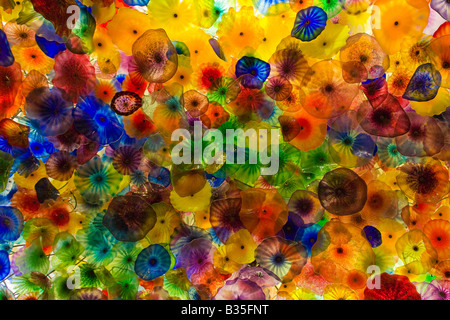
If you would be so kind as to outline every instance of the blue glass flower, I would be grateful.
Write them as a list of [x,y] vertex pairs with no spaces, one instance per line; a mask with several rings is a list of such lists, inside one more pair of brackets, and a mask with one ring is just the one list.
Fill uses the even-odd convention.
[[278,236],[283,237],[284,239],[297,241],[298,240],[299,230],[300,228],[294,222],[290,214],[289,213],[288,220],[279,233]]
[[26,177],[33,172],[39,168],[40,164],[37,158],[33,155],[29,149],[18,149],[13,151],[13,155],[15,159],[12,167],[10,173],[18,172],[17,173]]
[[[36,157],[40,159],[45,163],[48,158],[49,154],[53,153],[52,152],[48,152],[46,148],[46,143],[37,142],[30,139],[30,143],[29,147],[32,154]],[[49,143],[48,141],[47,144]]]
[[13,241],[17,240],[20,236],[23,228],[23,222],[24,222],[22,214],[19,210],[13,207],[5,206],[0,207],[0,239],[2,240]]
[[326,12],[321,8],[316,6],[312,6],[305,9],[300,10],[297,14],[294,26],[291,32],[291,36],[304,41],[310,41],[318,37],[325,28],[326,24],[328,18]]
[[29,119],[31,118],[25,117],[17,117],[16,120],[19,123],[28,126],[30,130],[28,136],[30,140],[32,140],[43,143],[45,140],[45,138],[41,130],[39,120]]
[[6,35],[4,31],[0,29],[0,66],[3,67],[7,67],[11,66],[14,62],[15,60],[10,48],[10,46]]
[[311,249],[317,240],[319,229],[320,231],[321,227],[319,224],[315,224],[305,229],[299,229],[299,231],[296,237],[296,239],[300,239],[302,244],[306,247],[307,250],[309,255],[311,255]]
[[117,74],[115,78],[121,85],[122,83],[125,79],[126,78],[126,74],[119,74],[118,75]]
[[123,146],[132,146],[138,149],[142,147],[146,141],[146,138],[140,139],[133,138],[127,135],[126,131],[123,131],[123,133],[119,140],[116,141],[110,144],[110,147],[114,150],[115,150]]
[[0,240],[0,251],[5,251],[9,253],[9,251],[10,253],[13,247],[13,242],[10,241]]
[[371,159],[375,155],[377,150],[377,146],[369,135],[363,133],[359,133],[355,138],[353,145],[352,153],[358,157]]
[[148,180],[153,183],[161,185],[165,187],[168,187],[171,183],[170,171],[166,168],[164,167],[155,167],[149,174],[148,176]]
[[13,150],[13,147],[8,143],[7,139],[0,136],[0,151],[6,152],[7,153],[12,154]]
[[74,174],[74,183],[83,198],[90,203],[97,204],[103,203],[116,195],[119,189],[123,176],[115,170],[110,158],[105,155],[101,157],[96,156],[84,164],[78,167]]
[[120,139],[124,130],[116,114],[111,109],[108,104],[105,103],[93,96],[89,96],[81,100],[73,110],[74,126],[77,131],[86,136],[89,140],[97,141],[102,145],[110,144]]
[[208,229],[211,236],[212,242],[215,244],[220,245],[218,246],[223,245],[223,243],[220,239],[215,232],[213,228],[209,228],[211,229]]
[[382,243],[382,236],[379,230],[376,228],[372,226],[365,226],[363,229],[364,234],[370,244],[373,248],[380,246]]
[[88,234],[88,238],[86,248],[87,257],[87,261],[97,266],[110,264],[109,263],[113,260],[114,256],[113,246],[100,231],[96,231]]
[[123,2],[128,5],[131,6],[146,6],[149,2],[149,0],[124,0]]
[[65,50],[66,50],[66,46],[64,43],[60,43],[56,41],[50,41],[48,40],[44,37],[38,36],[36,33],[35,38],[36,42],[38,46],[48,57],[53,58],[59,53]]
[[1,281],[6,278],[9,274],[10,270],[10,266],[9,255],[7,252],[2,250],[1,252],[0,250],[0,281]]
[[270,64],[262,60],[253,57],[245,56],[237,61],[235,69],[235,73],[238,78],[242,76],[250,75],[255,78],[262,83],[266,80],[270,73]]
[[402,97],[407,100],[414,101],[422,102],[429,101],[435,98],[439,90],[441,83],[441,74],[431,63],[427,63],[422,65],[417,68],[413,76],[410,80],[406,89]]
[[141,251],[138,256],[135,263],[135,271],[138,276],[145,281],[149,281],[159,277],[164,274],[170,269],[171,263],[171,257],[167,250],[162,246],[158,244],[153,244],[146,248]]
[[41,87],[33,90],[27,95],[25,106],[25,110],[28,118],[38,121],[39,123],[40,132],[45,136],[56,136],[64,133],[71,127],[73,120],[72,115],[73,103],[68,100],[66,100],[64,91],[56,87],[50,89],[46,87]]
[[141,186],[147,182],[147,178],[144,172],[143,171],[138,169],[130,174],[131,183],[137,186]]
[[368,163],[373,158],[377,151],[377,146],[369,134],[361,133],[356,129],[343,127],[336,130],[331,128],[328,133],[329,139],[330,153],[335,161],[339,164],[346,166],[352,165],[360,166]]

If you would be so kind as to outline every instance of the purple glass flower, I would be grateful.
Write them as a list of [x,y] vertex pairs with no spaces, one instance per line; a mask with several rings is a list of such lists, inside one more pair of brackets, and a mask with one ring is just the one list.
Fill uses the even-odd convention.
[[450,281],[446,280],[436,280],[436,279],[432,281],[431,284],[437,288],[439,297],[441,297],[437,300],[450,300]]
[[212,300],[265,300],[265,295],[261,287],[252,281],[237,278],[237,279],[227,281],[223,287],[219,289],[216,295]]
[[190,278],[192,274],[199,272],[205,268],[208,263],[212,263],[212,242],[206,239],[200,238],[199,239],[195,239],[186,244],[181,248],[180,253],[177,258],[180,265],[185,268],[188,278]]
[[187,244],[196,239],[205,239],[211,241],[211,236],[208,231],[202,229],[195,226],[190,226],[185,224],[180,227],[175,235],[171,241],[170,248],[175,257],[177,257],[177,261],[174,268],[177,268],[181,266],[180,261],[178,257],[182,248]]
[[414,282],[413,284],[415,285],[418,292],[421,296],[422,301],[423,300],[441,300],[442,298],[439,293],[439,290],[435,286],[431,284],[426,282],[420,283]]
[[39,121],[40,130],[44,136],[57,136],[62,134],[72,127],[73,119],[72,117],[73,103],[66,98],[68,98],[66,94],[63,90],[56,87],[50,89],[46,87],[40,87],[31,91],[26,98],[25,109],[28,118]]
[[249,280],[261,287],[269,287],[277,285],[281,281],[278,277],[270,271],[260,267],[246,267],[241,269],[239,274],[239,278],[243,280]]
[[431,8],[440,14],[442,17],[448,21],[449,21],[450,17],[450,2],[447,0],[432,0],[430,4]]

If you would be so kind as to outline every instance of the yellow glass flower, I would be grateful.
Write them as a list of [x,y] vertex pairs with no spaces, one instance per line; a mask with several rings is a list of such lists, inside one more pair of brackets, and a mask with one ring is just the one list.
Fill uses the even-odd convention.
[[350,14],[343,10],[339,13],[337,17],[339,18],[339,24],[348,26],[350,29],[350,34],[365,33],[371,33],[372,27],[372,23],[374,23],[372,16],[373,11],[369,8],[368,10],[360,12],[359,14]]
[[441,87],[438,92],[436,96],[431,100],[423,102],[411,101],[411,108],[415,110],[419,114],[424,116],[428,116],[433,117],[431,116],[439,115],[446,111],[447,107],[450,106],[450,93],[448,89]]
[[450,221],[450,207],[447,205],[442,204],[441,206],[436,209],[431,218],[434,219],[441,219],[445,220]]
[[405,67],[400,68],[396,68],[394,72],[389,77],[387,82],[390,93],[396,96],[402,96],[404,93],[407,87],[410,80],[414,74],[414,71],[409,68],[405,62]]
[[330,284],[325,287],[323,295],[323,299],[326,300],[358,300],[358,297],[356,293],[346,285],[342,284]]
[[198,227],[204,229],[208,229],[212,228],[212,226],[210,222],[210,216],[209,207],[208,209],[200,211],[195,213],[195,222]]
[[176,72],[174,75],[165,85],[168,85],[176,82],[177,83],[182,86],[185,91],[195,88],[191,85],[192,73],[193,75],[193,70],[190,63],[190,58],[179,54],[178,59],[178,67]]
[[448,49],[450,45],[450,35],[447,34],[433,40],[430,45],[431,50],[430,57],[434,65],[441,75],[441,85],[440,83],[441,88],[450,88],[450,50]]
[[291,282],[282,283],[279,288],[278,293],[283,292],[291,293],[292,292],[295,290],[296,290],[296,285],[293,281],[289,281]]
[[372,249],[375,255],[375,261],[374,265],[378,266],[380,268],[380,272],[386,272],[390,273],[393,271],[393,267],[396,263],[398,259],[393,253],[394,253],[394,251],[386,249],[386,247],[380,246]]
[[195,6],[195,18],[194,23],[198,26],[207,29],[213,26],[213,25],[219,17],[221,13],[221,8],[216,6],[214,0],[198,0]]
[[404,61],[404,56],[403,52],[399,51],[399,52],[389,56],[390,64],[389,68],[386,71],[390,73],[394,72],[397,68],[402,68],[407,66]]
[[394,270],[394,273],[400,275],[408,277],[411,282],[423,282],[425,281],[427,277],[427,273],[419,274],[418,275],[416,274],[411,273],[409,269],[405,266],[400,266]]
[[183,32],[183,34],[179,36],[183,40],[184,44],[188,47],[190,56],[190,64],[195,71],[201,64],[206,62],[213,63],[217,63],[221,65],[227,64],[217,56],[209,42],[211,36],[201,29],[196,29]]
[[377,224],[377,228],[380,232],[382,237],[382,243],[380,248],[388,250],[392,254],[395,250],[395,246],[398,240],[402,235],[406,233],[406,227],[394,220],[385,218],[387,219],[381,219],[379,223]]
[[242,7],[237,13],[234,8],[230,8],[228,12],[222,16],[222,20],[219,24],[217,34],[219,37],[219,42],[222,46],[226,55],[231,55],[238,57],[240,52],[245,48],[249,47],[256,50],[264,37],[264,30],[260,25],[259,19],[255,15],[252,7]]
[[107,6],[103,6],[103,3],[99,4],[95,4],[95,3],[91,6],[92,10],[92,14],[97,22],[97,26],[106,22],[107,22],[113,18],[116,12],[116,7],[114,2],[110,4],[112,5]]
[[36,45],[30,47],[18,46],[16,45],[11,48],[11,50],[16,60],[21,66],[23,70],[28,71],[35,70],[43,74],[47,74],[53,69],[55,62],[52,58],[49,57]]
[[35,31],[24,24],[18,24],[15,22],[9,22],[4,25],[3,29],[11,46],[15,45],[27,47],[36,45],[35,36]]
[[426,35],[424,34],[418,42],[413,38],[407,38],[404,42],[404,44],[401,50],[403,57],[406,66],[412,70],[414,70],[419,66],[430,62],[430,53],[431,55],[430,43],[433,38],[432,36]]
[[430,10],[427,0],[400,0],[396,1],[386,0],[378,0],[373,3],[380,9],[379,22],[379,26],[373,27],[373,33],[378,42],[385,52],[390,55],[400,51],[404,44],[403,43],[406,37],[414,38],[419,40],[425,27],[427,27]]
[[317,300],[314,293],[310,290],[305,288],[300,288],[290,292],[290,296],[292,300]]
[[97,56],[107,55],[111,50],[116,51],[117,51],[117,47],[114,44],[108,32],[108,29],[98,26],[97,27],[94,33],[92,40],[94,47],[94,51],[92,54],[94,57]]
[[230,258],[225,245],[221,245],[214,251],[213,260],[214,267],[216,268],[219,273],[224,274],[230,274],[238,270],[241,266],[242,265],[234,261]]
[[211,186],[207,182],[201,190],[194,194],[183,197],[179,196],[174,190],[171,191],[170,196],[170,200],[175,209],[185,212],[195,212],[204,210],[208,207],[210,203],[211,193]]
[[399,257],[404,263],[406,268],[413,274],[422,274],[428,272],[438,261],[437,251],[433,247],[430,241],[422,231],[417,228],[406,233],[398,239],[395,246]]
[[[2,20],[3,21],[7,22],[11,21],[15,21],[19,16],[20,12],[22,11],[23,5],[24,0],[13,0],[15,1],[9,0],[11,1],[3,1],[1,2],[0,11],[0,16]],[[14,6],[13,9],[9,8],[9,5],[5,5],[13,2]],[[29,3],[31,4],[31,0]]]
[[298,46],[304,55],[310,57],[320,59],[331,59],[338,53],[340,49],[346,45],[346,41],[349,36],[350,29],[347,25],[335,24],[330,21],[328,21],[324,31],[316,38],[310,42],[306,42],[298,41],[299,42]]
[[[280,42],[280,40],[288,36],[290,37],[290,34],[295,21],[296,16],[296,12],[290,10],[274,16],[267,16],[261,20],[261,25],[264,31],[260,40],[260,44],[256,53],[259,59],[267,61],[275,51]],[[275,28],[272,26],[278,26]]]
[[74,176],[72,176],[69,180],[65,181],[60,181],[52,179],[51,184],[61,193],[59,194],[64,194],[64,193],[76,190],[76,187],[74,183]]
[[181,222],[181,218],[179,213],[171,206],[163,202],[152,204],[152,207],[156,213],[156,217],[157,219],[154,227],[150,231],[147,235],[152,242],[157,243],[169,243],[172,235],[175,229],[179,226]]
[[35,184],[41,179],[47,177],[47,174],[46,169],[44,164],[40,161],[40,165],[39,168],[31,173],[26,177],[17,173],[17,171],[14,175],[14,180],[17,186],[30,189],[34,188]]
[[100,72],[106,75],[111,75],[115,74],[118,70],[119,69],[121,60],[119,51],[113,50],[111,51],[99,53],[97,55],[97,61],[98,67]]
[[137,10],[130,8],[124,7],[119,9],[117,13],[107,25],[108,32],[114,44],[127,55],[132,55],[132,46],[136,39],[140,37],[144,32],[151,28],[150,20],[146,14]]
[[170,38],[178,38],[180,33],[189,28],[195,18],[195,14],[191,1],[181,0],[151,0],[147,6],[150,20],[154,28],[164,28]]
[[70,213],[69,214],[69,222],[67,226],[67,232],[69,232],[71,234],[76,234],[76,232],[84,227],[84,223],[86,219],[85,215],[82,214],[78,212],[72,212]]
[[385,183],[386,184],[393,190],[400,190],[400,188],[398,185],[397,181],[397,177],[400,173],[400,171],[396,170],[389,170],[384,173],[378,176],[377,179],[378,180]]
[[225,244],[227,253],[230,259],[239,264],[244,264],[253,262],[255,259],[255,252],[257,245],[254,240],[250,233],[247,229],[241,229],[229,237]]

